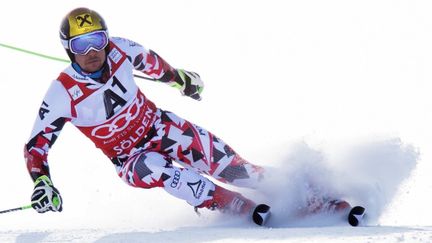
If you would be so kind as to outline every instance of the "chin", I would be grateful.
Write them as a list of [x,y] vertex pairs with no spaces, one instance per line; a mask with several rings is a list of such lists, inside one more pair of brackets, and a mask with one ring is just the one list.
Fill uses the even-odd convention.
[[88,68],[85,70],[88,72],[95,72],[101,69],[102,67],[102,63],[95,65],[88,65]]

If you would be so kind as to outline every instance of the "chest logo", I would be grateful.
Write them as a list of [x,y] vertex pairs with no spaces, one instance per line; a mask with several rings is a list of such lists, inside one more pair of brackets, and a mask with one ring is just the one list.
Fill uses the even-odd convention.
[[83,96],[84,94],[81,89],[80,89],[78,85],[75,85],[69,89],[68,90],[68,91],[71,96],[73,100],[76,100]]
[[122,54],[115,48],[114,48],[110,51],[109,55],[108,55],[111,60],[117,64],[120,60],[122,58]]
[[101,125],[96,127],[92,130],[91,135],[97,138],[104,139],[110,138],[115,134],[124,130],[129,126],[129,124],[139,116],[141,112],[141,108],[144,104],[144,96],[138,96],[132,104],[128,108],[125,112],[119,115],[114,119],[108,123]]

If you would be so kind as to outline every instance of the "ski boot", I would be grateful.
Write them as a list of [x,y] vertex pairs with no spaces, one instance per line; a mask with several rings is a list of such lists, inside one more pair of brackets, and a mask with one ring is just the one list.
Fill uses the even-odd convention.
[[342,213],[349,212],[347,211],[351,209],[351,205],[347,202],[344,200],[337,199],[333,199],[328,201],[323,204],[323,210],[327,212]]
[[359,226],[365,218],[365,208],[361,206],[352,207],[347,201],[339,199],[325,198],[321,200],[312,200],[308,202],[307,212],[305,214],[329,213],[347,215],[347,220],[350,225],[354,227]]
[[328,212],[333,212],[337,213],[348,214],[347,219],[349,224],[354,227],[358,226],[362,223],[365,218],[365,208],[361,206],[359,206],[351,207],[349,203],[343,200],[342,200],[334,199],[336,200],[331,200],[326,203],[325,206],[326,207]]
[[259,225],[264,225],[268,219],[270,215],[270,206],[263,204],[256,205],[252,200],[246,198],[241,194],[236,192],[230,191],[215,184],[215,190],[213,193],[213,198],[205,201],[200,205],[199,204],[198,208],[207,208],[211,210],[218,210],[224,213],[235,215],[239,215],[252,216],[252,220]]
[[307,204],[306,208],[302,214],[307,215],[309,215],[321,213],[337,213],[342,212],[340,213],[346,212],[351,208],[350,204],[344,200],[327,198],[323,198],[319,199],[315,198],[311,198],[307,203]]

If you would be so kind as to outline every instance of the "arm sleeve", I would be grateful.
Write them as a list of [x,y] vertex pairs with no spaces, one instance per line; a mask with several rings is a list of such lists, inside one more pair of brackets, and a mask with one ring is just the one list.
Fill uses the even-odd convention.
[[44,175],[50,176],[48,162],[48,152],[49,150],[55,142],[66,122],[71,119],[70,102],[70,98],[62,85],[56,79],[51,85],[47,92],[41,105],[38,114],[34,123],[31,135],[24,147],[24,155],[28,171],[34,182],[39,176]]
[[183,81],[178,74],[177,70],[169,64],[161,57],[155,52],[147,49],[141,45],[135,42],[122,38],[115,38],[117,44],[122,46],[126,52],[135,70],[142,72],[147,75],[153,78],[157,81],[165,83],[171,86],[179,88],[185,83]]

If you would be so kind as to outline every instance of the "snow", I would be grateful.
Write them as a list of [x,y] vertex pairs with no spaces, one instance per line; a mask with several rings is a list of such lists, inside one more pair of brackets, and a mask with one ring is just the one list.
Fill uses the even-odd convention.
[[223,227],[204,227],[178,228],[174,230],[144,231],[122,231],[90,230],[86,229],[34,232],[8,232],[0,235],[1,242],[17,242],[21,243],[30,242],[129,242],[163,242],[174,241],[179,243],[188,242],[273,242],[309,242],[313,243],[324,242],[406,242],[430,242],[432,238],[430,227],[392,227],[388,226],[374,227],[350,228],[344,227],[319,227],[297,228],[273,228],[269,229],[236,227]]
[[[430,178],[432,151],[430,140],[432,60],[432,2],[425,0],[400,1],[390,0],[373,1],[330,0],[282,1],[273,0],[203,1],[194,0],[174,1],[125,1],[109,4],[105,1],[73,1],[60,0],[50,3],[50,11],[39,1],[16,0],[2,4],[0,43],[6,44],[58,57],[67,58],[58,38],[58,27],[63,16],[74,7],[87,6],[96,10],[105,17],[112,36],[120,36],[132,39],[155,51],[176,67],[198,72],[206,84],[201,102],[183,97],[173,88],[143,80],[137,80],[146,95],[158,105],[206,128],[224,139],[246,159],[274,171],[266,186],[265,195],[248,190],[240,190],[250,197],[272,204],[274,215],[268,228],[261,228],[246,221],[202,210],[199,218],[188,204],[171,197],[161,189],[144,190],[129,187],[120,180],[110,162],[73,126],[67,124],[49,155],[52,178],[64,198],[64,212],[39,214],[30,209],[0,215],[0,242],[323,242],[432,242],[432,214],[429,209],[432,184]],[[33,188],[22,157],[22,147],[30,134],[33,122],[50,81],[64,68],[65,64],[1,47],[0,52],[2,95],[2,168],[0,172],[0,210],[27,205]],[[353,204],[365,205],[368,210],[368,222],[361,227],[350,227],[340,218],[322,215],[301,220],[293,215],[310,193],[328,194],[348,199]],[[318,191],[308,190],[310,183]]]

